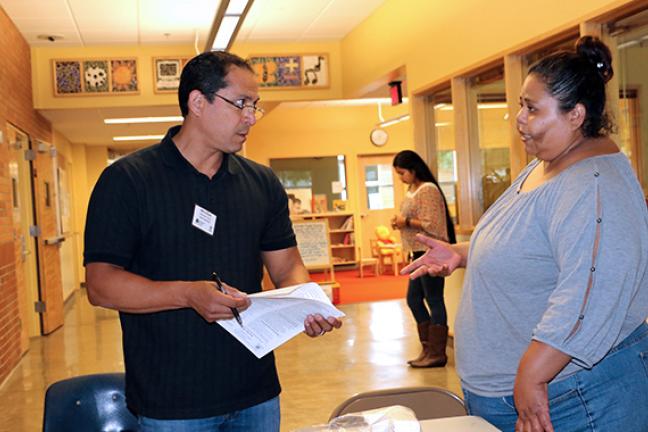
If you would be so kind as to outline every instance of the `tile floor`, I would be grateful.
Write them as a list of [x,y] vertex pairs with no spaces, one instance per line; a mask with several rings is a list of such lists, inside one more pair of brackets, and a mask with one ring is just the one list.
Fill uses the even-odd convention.
[[[433,385],[443,387],[460,394],[459,380],[455,373],[453,353],[449,348],[449,364],[444,368],[412,370],[405,361],[419,354],[415,326],[404,300],[345,305],[340,307],[347,315],[342,329],[318,339],[311,339],[301,334],[276,351],[278,366],[283,389],[281,397],[282,417],[282,432],[313,424],[325,423],[334,407],[349,396],[362,391],[402,386]],[[29,350],[15,370],[0,387],[0,432],[33,432],[41,430],[44,391],[50,383],[75,375],[123,370],[119,321],[116,312],[90,306],[83,290],[79,290],[66,305],[65,325],[50,336],[33,339]]]

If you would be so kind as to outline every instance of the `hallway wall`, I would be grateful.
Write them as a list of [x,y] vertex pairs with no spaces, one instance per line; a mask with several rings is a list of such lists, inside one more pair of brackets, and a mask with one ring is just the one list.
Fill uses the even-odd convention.
[[512,0],[498,0],[490,3],[479,0],[445,1],[440,0],[387,0],[380,8],[348,34],[342,41],[342,65],[354,65],[343,69],[344,97],[354,97],[372,85],[376,79],[404,66],[407,72],[408,90],[417,92],[442,79],[474,65],[499,57],[505,51],[569,26],[578,27],[580,22],[610,9],[639,2],[631,0],[545,0],[542,4]]
[[[16,364],[26,349],[26,341],[21,339],[22,324],[20,319],[19,302],[24,296],[25,287],[19,285],[17,271],[20,247],[14,230],[12,196],[12,182],[8,167],[15,153],[10,149],[7,137],[7,122],[12,124],[30,135],[32,139],[51,142],[52,135],[51,124],[32,108],[30,48],[15,26],[9,19],[2,8],[0,8],[0,108],[0,132],[3,136],[0,146],[0,384],[4,380]],[[51,261],[59,258],[53,254],[47,257],[45,269]],[[45,161],[45,155],[38,154],[37,166]],[[48,283],[55,289],[58,282],[54,276]],[[44,223],[51,223],[49,214],[41,218]]]

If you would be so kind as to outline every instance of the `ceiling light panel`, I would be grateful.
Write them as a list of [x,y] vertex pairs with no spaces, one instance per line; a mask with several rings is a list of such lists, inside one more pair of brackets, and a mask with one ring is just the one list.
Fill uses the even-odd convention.
[[115,136],[113,137],[113,141],[119,142],[128,141],[157,141],[161,140],[164,136],[165,135],[139,135],[135,136]]
[[246,6],[247,6],[248,0],[230,0],[226,11],[226,15],[241,15],[243,12]]
[[225,16],[221,22],[212,47],[212,50],[224,50],[228,47],[229,43],[240,17],[238,16]]
[[165,117],[145,117],[123,118],[108,118],[104,119],[104,124],[132,124],[155,123],[176,123],[184,121],[182,116],[167,116]]

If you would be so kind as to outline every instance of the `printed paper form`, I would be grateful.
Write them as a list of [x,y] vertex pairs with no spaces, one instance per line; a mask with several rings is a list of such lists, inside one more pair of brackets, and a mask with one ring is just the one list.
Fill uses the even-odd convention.
[[305,284],[267,291],[250,295],[251,306],[240,313],[243,323],[242,327],[233,319],[216,321],[260,359],[265,355],[295,336],[304,331],[304,321],[308,315],[319,314],[326,318],[330,316],[338,318],[346,315],[334,306],[318,284],[311,282]]

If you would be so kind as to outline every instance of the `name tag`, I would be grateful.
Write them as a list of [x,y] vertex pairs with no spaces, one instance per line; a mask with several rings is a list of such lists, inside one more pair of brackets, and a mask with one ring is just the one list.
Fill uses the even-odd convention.
[[210,235],[213,235],[215,227],[217,216],[205,209],[195,204],[194,214],[192,220],[192,225],[197,228]]

